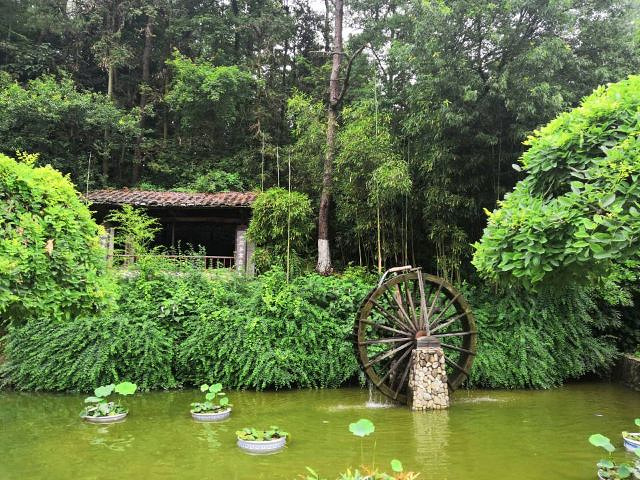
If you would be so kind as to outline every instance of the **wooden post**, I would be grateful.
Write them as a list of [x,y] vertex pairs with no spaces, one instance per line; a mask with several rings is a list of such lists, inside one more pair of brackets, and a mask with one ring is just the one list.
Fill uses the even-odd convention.
[[105,257],[107,262],[107,266],[111,267],[113,264],[114,242],[115,228],[112,227],[104,226],[105,230],[105,234],[100,236],[100,239],[99,239],[101,247],[105,249],[106,254]]

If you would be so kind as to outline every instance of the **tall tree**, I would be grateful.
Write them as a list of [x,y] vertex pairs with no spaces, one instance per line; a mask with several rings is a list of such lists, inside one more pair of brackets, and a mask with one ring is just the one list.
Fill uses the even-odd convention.
[[349,60],[346,70],[344,80],[340,81],[340,75],[342,59],[344,55],[343,46],[343,24],[344,4],[343,0],[335,0],[334,25],[334,38],[332,56],[332,65],[329,83],[329,98],[327,110],[326,149],[323,171],[318,222],[318,252],[316,270],[322,274],[329,274],[332,270],[332,265],[329,238],[329,214],[331,199],[331,192],[333,180],[333,166],[336,154],[336,138],[338,127],[338,118],[340,105],[348,88],[349,79],[352,62],[365,46],[360,47]]

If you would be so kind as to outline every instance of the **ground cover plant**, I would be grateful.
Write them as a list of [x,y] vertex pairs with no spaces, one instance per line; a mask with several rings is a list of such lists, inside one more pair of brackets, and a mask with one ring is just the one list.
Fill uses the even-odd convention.
[[124,413],[128,413],[128,409],[120,404],[118,401],[108,399],[114,393],[124,396],[133,395],[138,387],[132,382],[122,382],[118,384],[111,384],[98,387],[94,389],[94,396],[87,397],[84,401],[86,405],[80,415],[82,417],[99,417],[112,416]]

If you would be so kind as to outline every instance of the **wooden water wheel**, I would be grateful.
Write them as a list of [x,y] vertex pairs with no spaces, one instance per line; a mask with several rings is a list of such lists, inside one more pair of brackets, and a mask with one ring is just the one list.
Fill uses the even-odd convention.
[[476,330],[474,317],[468,304],[459,292],[444,279],[431,275],[422,273],[421,269],[407,266],[390,269],[383,275],[377,287],[370,292],[361,305],[356,322],[357,346],[359,361],[367,377],[383,394],[400,403],[407,403],[407,389],[411,355],[418,343],[425,340],[440,345],[444,351],[448,381],[450,391],[457,389],[468,376],[476,351]]

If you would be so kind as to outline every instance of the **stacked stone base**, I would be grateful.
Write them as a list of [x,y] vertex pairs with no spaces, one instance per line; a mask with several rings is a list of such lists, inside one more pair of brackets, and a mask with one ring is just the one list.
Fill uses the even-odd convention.
[[442,348],[438,347],[420,347],[412,352],[411,361],[411,368],[409,376],[409,396],[412,410],[424,411],[425,410],[437,410],[449,408],[449,395],[445,365],[445,358]]

